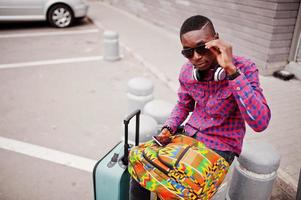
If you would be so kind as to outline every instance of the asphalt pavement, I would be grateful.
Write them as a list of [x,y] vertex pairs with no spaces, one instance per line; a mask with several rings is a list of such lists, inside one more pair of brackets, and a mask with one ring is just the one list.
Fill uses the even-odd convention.
[[170,89],[148,70],[142,67],[140,62],[124,49],[120,49],[122,57],[121,61],[111,62],[103,61],[103,29],[96,26],[87,19],[83,23],[66,29],[55,29],[50,27],[45,23],[14,23],[13,25],[1,26],[0,37],[1,54],[0,69],[0,114],[0,159],[0,199],[10,200],[39,199],[93,199],[93,186],[92,171],[95,163],[123,138],[123,119],[127,113],[127,83],[131,78],[142,76],[151,80],[155,84],[154,96],[172,102],[176,101],[173,97],[165,94],[171,93]]

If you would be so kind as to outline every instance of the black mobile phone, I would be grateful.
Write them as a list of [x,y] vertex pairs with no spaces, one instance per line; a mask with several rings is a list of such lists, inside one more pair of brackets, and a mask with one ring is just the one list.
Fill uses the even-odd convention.
[[160,140],[159,141],[158,136],[154,136],[152,137],[155,142],[160,146],[165,146],[171,142],[173,140],[169,137],[163,139],[165,140]]
[[152,137],[156,144],[158,144],[160,146],[164,146],[157,138],[157,136],[154,136]]

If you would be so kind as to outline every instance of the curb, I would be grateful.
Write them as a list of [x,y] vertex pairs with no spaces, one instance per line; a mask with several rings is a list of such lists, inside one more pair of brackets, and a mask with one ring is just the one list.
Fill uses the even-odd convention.
[[282,192],[286,194],[288,198],[288,200],[293,200],[296,198],[297,188],[297,183],[293,178],[280,168],[279,168],[277,172],[277,176],[276,183],[275,183],[282,191]]

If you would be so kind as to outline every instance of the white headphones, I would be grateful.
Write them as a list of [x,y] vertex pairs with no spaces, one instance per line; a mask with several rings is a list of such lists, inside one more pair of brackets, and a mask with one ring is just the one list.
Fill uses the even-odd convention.
[[[214,75],[214,81],[221,81],[225,79],[226,78],[226,74],[225,70],[221,67],[217,67],[215,70]],[[193,77],[194,79],[199,81],[203,81],[203,74],[202,74],[203,72],[199,70],[194,67],[193,70]]]

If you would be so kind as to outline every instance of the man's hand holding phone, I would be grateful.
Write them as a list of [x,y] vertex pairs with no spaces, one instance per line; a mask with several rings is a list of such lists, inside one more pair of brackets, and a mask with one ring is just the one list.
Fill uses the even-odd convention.
[[171,142],[171,138],[172,134],[170,132],[167,128],[163,128],[161,132],[158,136],[153,136],[154,141],[160,146],[164,146]]

